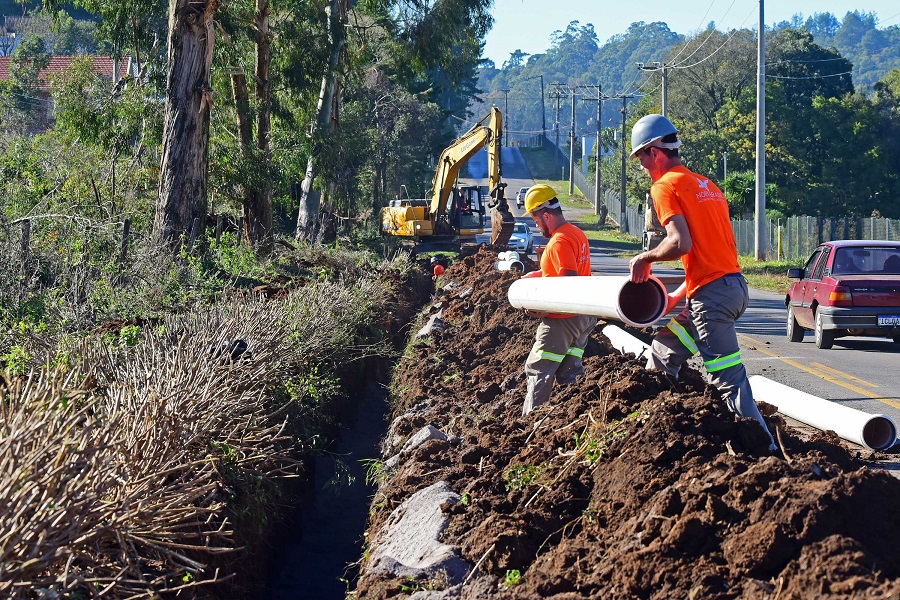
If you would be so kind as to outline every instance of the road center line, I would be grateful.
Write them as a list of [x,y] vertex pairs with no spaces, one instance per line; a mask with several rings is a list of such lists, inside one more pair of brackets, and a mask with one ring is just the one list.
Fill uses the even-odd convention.
[[858,383],[866,386],[875,388],[879,387],[878,385],[865,381],[823,364],[817,362],[813,362],[812,365],[817,368],[825,371],[830,372],[839,376],[845,377]]
[[[741,338],[745,345],[753,345],[755,350],[786,363],[796,368],[821,378],[866,397],[879,401],[895,408],[900,409],[900,403],[885,398],[877,395],[872,392],[837,378],[831,375],[826,371],[818,370],[800,363],[793,360],[782,357],[775,353],[764,349],[764,343],[749,337],[744,334],[737,334]],[[856,380],[856,378],[845,374],[839,371],[829,368],[828,370],[833,371],[841,376]]]

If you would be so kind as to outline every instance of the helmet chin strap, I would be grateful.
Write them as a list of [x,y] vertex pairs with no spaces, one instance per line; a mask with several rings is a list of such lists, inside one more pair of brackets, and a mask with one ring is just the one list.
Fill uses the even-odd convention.
[[677,140],[676,142],[664,143],[653,143],[649,146],[658,148],[669,149],[676,149],[680,148],[682,144],[681,140]]

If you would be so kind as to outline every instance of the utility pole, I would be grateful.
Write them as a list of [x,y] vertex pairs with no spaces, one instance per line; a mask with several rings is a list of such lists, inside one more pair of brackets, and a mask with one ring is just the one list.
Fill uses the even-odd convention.
[[667,104],[667,80],[668,70],[675,65],[657,62],[653,62],[645,65],[646,64],[638,61],[637,68],[642,71],[647,72],[661,71],[662,75],[662,90],[661,97],[662,113],[664,117],[668,118]]
[[765,186],[765,52],[764,48],[765,38],[764,9],[764,0],[760,0],[759,7],[758,57],[757,78],[757,112],[756,135],[756,187],[755,210],[755,260],[760,261],[765,260],[766,252],[766,209]]
[[601,84],[598,82],[597,86],[583,86],[586,88],[591,88],[596,87],[597,91],[597,98],[583,98],[584,102],[597,101],[597,126],[596,130],[597,140],[596,139],[597,149],[595,155],[595,193],[594,214],[599,216],[601,203],[601,179],[600,162],[602,150],[601,145],[602,121],[602,106],[603,98]]
[[499,91],[505,94],[505,106],[504,110],[503,121],[505,128],[505,136],[504,145],[508,147],[509,145],[509,137],[508,126],[509,122],[508,103],[508,93],[511,91],[508,89],[501,89]]
[[575,118],[575,113],[576,103],[575,101],[577,86],[572,89],[571,98],[571,119],[570,142],[569,173],[569,192],[570,196],[574,194],[575,144],[575,129],[576,125]]
[[724,186],[724,183],[727,178],[727,151],[722,152],[723,160],[723,177],[722,181]]
[[546,134],[546,122],[545,105],[544,98],[545,94],[544,89],[543,75],[542,74],[531,77],[525,79],[528,80],[539,78],[541,85],[541,97],[542,121],[541,134],[544,135]]
[[556,118],[554,126],[555,128],[555,140],[557,151],[557,161],[559,156],[559,127],[560,105],[562,99],[568,98],[567,88],[561,83],[552,83],[551,85],[554,89],[549,92],[549,98],[556,98]]
[[626,213],[627,202],[626,195],[626,169],[627,159],[626,134],[627,99],[636,97],[633,95],[627,95],[620,95],[624,104],[620,110],[622,114],[621,151],[621,177],[620,200],[620,230],[624,233],[628,232]]
[[555,130],[555,138],[557,149],[559,146],[559,123],[560,103],[562,99],[568,98],[568,94],[564,88],[564,84],[560,83],[551,83],[552,89],[547,95],[552,99],[556,99],[556,117],[554,126]]

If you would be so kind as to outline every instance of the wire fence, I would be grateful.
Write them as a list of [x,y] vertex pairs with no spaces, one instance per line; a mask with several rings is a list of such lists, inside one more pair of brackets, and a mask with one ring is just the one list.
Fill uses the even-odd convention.
[[[817,245],[827,241],[847,239],[858,240],[885,240],[900,241],[900,220],[887,218],[823,217],[797,216],[785,219],[771,219],[766,221],[766,257],[771,259],[794,260],[804,260],[809,257]],[[751,218],[746,220],[732,220],[739,255],[755,255],[755,221]]]

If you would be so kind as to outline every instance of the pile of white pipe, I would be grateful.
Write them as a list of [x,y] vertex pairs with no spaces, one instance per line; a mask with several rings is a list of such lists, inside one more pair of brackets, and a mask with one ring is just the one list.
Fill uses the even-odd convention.
[[[869,414],[795,389],[759,375],[754,375],[749,378],[755,401],[764,401],[775,406],[780,413],[818,429],[834,431],[841,438],[872,450],[884,450],[894,445],[897,440],[897,427],[889,416],[882,414]],[[614,347],[620,350],[623,354],[630,353],[640,357],[650,350],[648,345],[615,325],[608,325],[601,330]]]
[[497,255],[499,260],[494,263],[494,268],[501,271],[507,271],[511,270],[524,272],[524,264],[521,262],[519,253],[515,251],[508,251],[504,252],[501,252]]
[[892,419],[884,414],[870,414],[820,398],[779,383],[759,375],[749,377],[755,401],[764,401],[777,407],[780,413],[822,430],[831,430],[844,439],[873,450],[884,450],[894,445],[897,435],[897,429]]
[[601,331],[609,340],[613,347],[617,349],[623,354],[633,354],[638,358],[649,356],[650,350],[650,346],[619,327],[611,324],[605,326]]
[[667,290],[660,280],[652,276],[646,282],[639,284],[631,282],[629,276],[596,276],[523,278],[513,283],[509,288],[508,297],[512,306],[517,308],[563,314],[572,314],[593,316],[609,320],[617,320],[636,327],[645,327],[653,324],[664,315],[667,303]]

